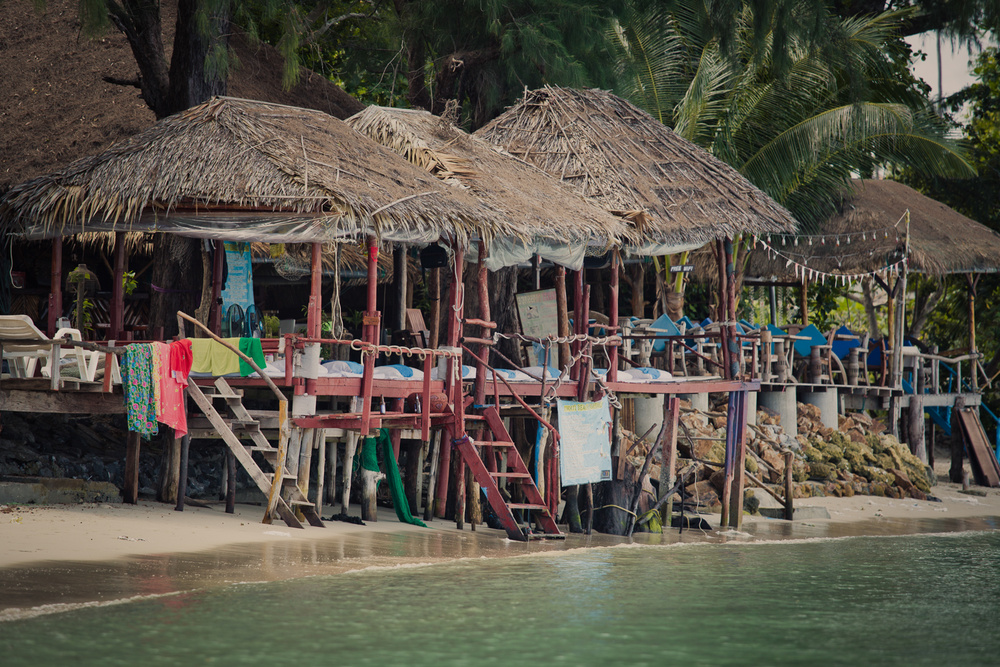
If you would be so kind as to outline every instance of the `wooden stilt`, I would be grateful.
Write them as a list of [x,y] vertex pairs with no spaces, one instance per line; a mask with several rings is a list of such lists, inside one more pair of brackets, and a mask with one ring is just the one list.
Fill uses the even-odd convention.
[[63,250],[62,237],[57,237],[52,240],[51,255],[51,268],[50,275],[51,281],[48,308],[48,335],[53,337],[58,328],[57,321],[61,316],[63,307],[62,300],[62,266]]
[[225,458],[227,471],[227,480],[225,494],[226,507],[225,512],[232,515],[235,511],[236,479],[236,458],[232,451],[227,446]]
[[180,452],[179,471],[176,506],[175,504],[175,511],[183,511],[186,494],[189,454],[190,436],[186,434],[180,439]]
[[431,520],[433,516],[439,516],[435,507],[436,502],[435,497],[436,485],[438,477],[438,468],[440,460],[443,439],[442,438],[443,429],[436,429],[432,436],[431,449],[431,457],[430,474],[428,482],[427,497],[424,513],[424,520],[427,521]]
[[[359,470],[361,475],[362,485],[361,518],[365,521],[377,521],[377,494],[376,496],[377,483],[382,475],[377,471],[367,469],[362,465]],[[374,438],[366,438],[362,446],[364,448],[371,447],[375,447]],[[363,454],[363,460],[366,455]]]
[[317,465],[317,482],[314,503],[317,514],[321,515],[325,496],[325,486],[327,466],[327,446],[326,429],[317,429],[314,438],[318,458]]
[[177,499],[177,489],[180,465],[180,439],[172,437],[171,432],[168,432],[161,470],[160,491],[158,498],[161,502],[175,503]]
[[349,431],[346,438],[344,460],[342,468],[342,472],[341,515],[347,515],[349,507],[352,482],[353,466],[357,448],[358,434],[356,431]]
[[[302,438],[299,450],[298,465],[296,473],[297,479],[297,485],[303,494],[308,498],[310,482],[312,457],[317,429],[311,428],[309,429],[303,429]],[[297,516],[301,513],[297,508],[296,512]],[[305,519],[303,515],[300,519]]]
[[[557,267],[555,281],[558,327],[558,335],[561,339],[570,335],[567,300],[566,283],[566,268],[558,264]],[[571,359],[570,346],[566,343],[560,343],[558,347],[558,363],[560,370],[566,367],[569,363]]]
[[139,477],[139,459],[141,443],[140,435],[135,432],[129,431],[127,435],[124,487],[122,491],[123,498],[123,502],[131,504],[137,504],[138,499]]
[[468,519],[471,531],[475,531],[477,524],[482,524],[482,509],[480,499],[480,486],[477,482],[472,474],[467,474],[467,491]]
[[729,516],[728,526],[738,530],[742,528],[743,506],[743,500],[745,484],[746,439],[747,425],[746,407],[747,403],[747,391],[730,392],[732,408],[729,413],[728,421],[733,424],[731,428],[727,422],[727,434],[732,429],[733,445],[732,486],[729,502]]
[[119,339],[123,337],[124,325],[124,296],[125,246],[125,232],[115,232],[114,271],[112,289],[112,298],[110,306],[110,324],[108,338],[113,339]]
[[785,450],[783,454],[784,458],[785,470],[784,484],[785,488],[784,499],[784,513],[785,519],[790,521],[794,518],[793,495],[793,473],[794,453],[790,450]]
[[223,287],[223,271],[225,255],[224,241],[218,240],[215,243],[215,252],[213,258],[211,293],[211,303],[209,313],[209,329],[217,335],[221,335],[222,313],[221,295]]
[[321,338],[322,320],[321,314],[322,306],[321,298],[322,280],[322,243],[312,243],[311,247],[310,282],[310,293],[307,310],[307,336],[311,338]]
[[429,328],[429,347],[435,350],[438,346],[440,327],[440,303],[441,289],[440,282],[441,268],[432,268],[430,274],[430,292],[431,308]]
[[[447,315],[447,347],[458,350],[461,333],[464,308],[464,285],[463,281],[464,263],[464,249],[460,244],[454,243],[453,274],[449,292],[449,309]],[[461,377],[461,359],[449,358],[446,364],[448,371],[446,382],[446,390],[454,415],[454,421],[449,436],[453,438],[464,432],[464,404]],[[451,442],[445,440],[442,444],[435,511],[440,518],[445,516],[450,481],[451,463]],[[464,485],[456,487],[460,494],[464,492]],[[464,516],[458,515],[457,520],[464,521]]]
[[[675,470],[677,458],[677,437],[679,413],[679,398],[672,395],[665,397],[664,426],[667,430],[661,448],[661,469],[659,481],[659,487],[661,494],[674,487],[675,481]],[[671,525],[673,504],[671,498],[666,500],[662,512],[662,525],[665,529]]]
[[[614,335],[620,334],[619,328],[619,286],[620,258],[618,248],[612,251],[609,297],[609,334]],[[619,348],[615,346],[610,348],[608,352],[610,360],[608,374],[608,381],[617,382]]]

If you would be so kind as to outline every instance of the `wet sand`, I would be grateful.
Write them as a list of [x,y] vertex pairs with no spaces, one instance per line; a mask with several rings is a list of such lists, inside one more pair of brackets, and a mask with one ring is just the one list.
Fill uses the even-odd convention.
[[[787,521],[745,516],[743,531],[672,530],[663,534],[637,533],[632,540],[606,535],[568,535],[565,541],[510,542],[502,532],[479,526],[476,532],[455,530],[454,523],[437,519],[424,528],[399,523],[391,510],[380,510],[379,521],[362,526],[329,521],[326,528],[291,529],[281,524],[262,525],[260,505],[239,505],[234,516],[225,514],[221,504],[208,508],[187,507],[183,513],[161,503],[142,501],[137,505],[21,506],[0,508],[0,621],[142,596],[171,595],[215,586],[331,574],[376,567],[409,567],[461,559],[507,557],[632,543],[658,545],[902,535],[1000,529],[1000,489],[985,490],[985,497],[960,494],[958,485],[942,484],[932,490],[941,502],[890,499],[865,496],[846,498],[814,498],[797,501],[797,507],[825,507],[831,518]],[[718,525],[718,515],[704,516],[713,527]]]

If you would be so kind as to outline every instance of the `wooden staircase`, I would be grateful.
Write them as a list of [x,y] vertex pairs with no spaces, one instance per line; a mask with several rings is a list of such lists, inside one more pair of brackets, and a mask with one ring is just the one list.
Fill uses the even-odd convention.
[[[269,500],[269,511],[265,513],[264,523],[271,523],[271,507],[289,527],[304,528],[293,509],[298,509],[311,526],[321,527],[325,526],[314,506],[298,486],[296,477],[289,474],[285,464],[286,451],[283,442],[276,449],[261,431],[259,421],[255,420],[242,403],[242,395],[231,388],[224,378],[218,378],[213,387],[201,387],[189,378],[187,392],[239,462]],[[267,472],[261,468],[253,456],[253,452],[259,452],[272,471]],[[216,402],[224,402],[225,417],[216,406]]]
[[[495,407],[486,407],[482,415],[485,426],[482,434],[492,437],[476,442],[466,435],[456,440],[456,447],[478,483],[485,492],[491,507],[511,540],[526,541],[530,539],[564,539],[565,535],[560,532],[555,520],[547,506]],[[503,479],[520,488],[525,502],[509,502],[501,493],[498,482]],[[534,517],[538,531],[532,531],[527,520],[524,527],[519,526],[514,515],[515,510],[521,510],[523,516]],[[499,449],[506,453],[506,470],[499,470],[498,459]]]

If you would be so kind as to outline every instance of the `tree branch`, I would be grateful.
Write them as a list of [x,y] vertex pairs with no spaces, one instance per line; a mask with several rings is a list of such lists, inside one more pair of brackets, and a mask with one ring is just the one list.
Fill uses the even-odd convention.
[[313,43],[334,26],[347,20],[354,18],[367,18],[372,15],[368,14],[355,12],[341,15],[327,21],[320,27],[310,33],[307,38],[303,41],[304,45],[308,45]]
[[141,80],[140,78],[130,79],[122,79],[111,76],[105,76],[101,78],[106,82],[111,84],[142,89]]

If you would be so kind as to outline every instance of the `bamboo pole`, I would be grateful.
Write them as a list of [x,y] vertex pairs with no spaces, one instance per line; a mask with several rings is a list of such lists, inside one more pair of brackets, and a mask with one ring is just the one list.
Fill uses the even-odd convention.
[[[668,429],[662,446],[661,467],[659,489],[668,489],[673,487],[675,482],[675,469],[677,457],[677,437],[679,414],[679,398],[674,395],[670,395],[665,398],[664,421],[664,428]],[[662,513],[662,526],[667,527],[671,526],[673,504],[672,497],[667,500]]]
[[[556,273],[555,282],[558,328],[558,337],[563,338],[570,336],[566,285],[566,269],[559,264]],[[570,346],[566,343],[559,343],[558,361],[560,369],[564,368],[571,361]]]
[[[612,251],[609,297],[609,334],[614,335],[619,335],[619,284],[620,258],[618,248]],[[616,344],[609,351],[609,357],[608,382],[616,382],[618,378],[618,360],[619,348]]]

